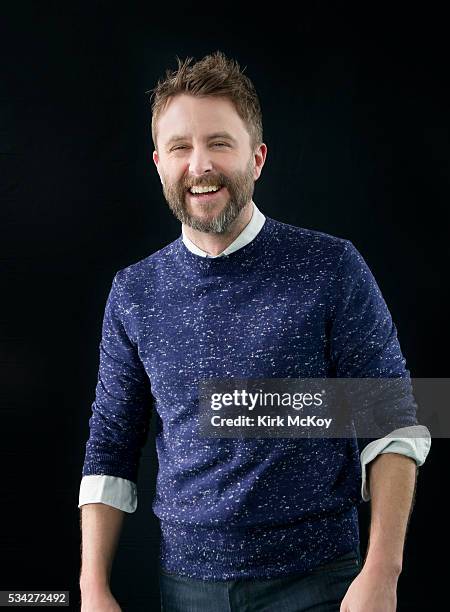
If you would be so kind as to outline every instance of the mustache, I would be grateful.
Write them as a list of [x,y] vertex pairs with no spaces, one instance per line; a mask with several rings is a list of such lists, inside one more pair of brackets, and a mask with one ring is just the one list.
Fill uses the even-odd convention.
[[188,190],[192,187],[196,186],[197,187],[209,187],[218,185],[221,186],[226,186],[227,184],[227,180],[223,178],[219,177],[213,178],[209,178],[208,180],[204,180],[200,182],[199,181],[190,183],[185,185],[185,189]]

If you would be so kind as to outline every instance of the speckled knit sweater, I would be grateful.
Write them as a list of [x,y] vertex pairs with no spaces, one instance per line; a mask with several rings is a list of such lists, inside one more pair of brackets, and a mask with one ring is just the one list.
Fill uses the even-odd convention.
[[[284,438],[236,439],[200,438],[197,431],[199,381],[210,378],[369,377],[408,376],[392,319],[371,271],[351,241],[268,218],[255,238],[241,249],[219,258],[204,258],[187,249],[181,237],[150,256],[116,272],[106,305],[100,348],[100,367],[82,475],[109,474],[136,482],[141,451],[147,437],[151,410],[156,410],[156,443],[159,465],[156,494],[152,506],[161,524],[161,565],[169,572],[203,580],[229,580],[239,578],[271,578],[309,570],[359,545],[357,505],[361,502],[361,477],[357,439]],[[417,424],[413,401],[407,395],[400,427]]]

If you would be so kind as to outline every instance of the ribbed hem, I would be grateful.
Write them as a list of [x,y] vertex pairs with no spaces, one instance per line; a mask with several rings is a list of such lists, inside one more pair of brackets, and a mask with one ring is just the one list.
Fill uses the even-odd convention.
[[342,554],[359,547],[359,536],[358,515],[356,505],[346,511],[314,520],[288,525],[268,527],[201,527],[160,520],[161,534],[160,564],[168,572],[199,580],[223,581],[241,578],[274,578],[296,573],[304,573]]

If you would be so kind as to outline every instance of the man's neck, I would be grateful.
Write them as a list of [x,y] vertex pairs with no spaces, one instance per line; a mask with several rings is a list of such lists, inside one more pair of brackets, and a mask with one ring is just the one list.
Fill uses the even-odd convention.
[[252,199],[241,211],[239,215],[224,234],[209,233],[198,231],[183,223],[183,230],[187,237],[198,247],[212,256],[217,256],[231,244],[243,230],[251,220],[254,206]]

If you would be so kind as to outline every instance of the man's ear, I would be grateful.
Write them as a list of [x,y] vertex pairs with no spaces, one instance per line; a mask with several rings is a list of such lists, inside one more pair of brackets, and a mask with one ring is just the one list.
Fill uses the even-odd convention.
[[266,159],[267,153],[267,145],[262,142],[255,152],[255,159],[254,176],[255,182],[260,176]]
[[160,178],[161,183],[163,184],[163,180],[159,169],[159,159],[158,154],[156,150],[154,150],[152,155],[158,174]]

